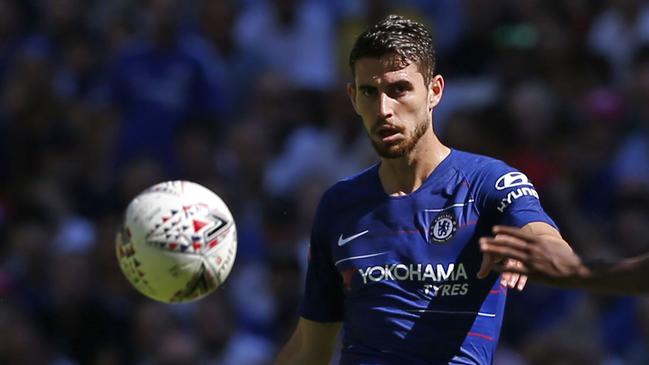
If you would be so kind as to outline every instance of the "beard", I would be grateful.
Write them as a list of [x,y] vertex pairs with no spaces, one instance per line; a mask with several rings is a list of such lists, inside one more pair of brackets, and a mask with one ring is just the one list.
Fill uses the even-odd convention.
[[[390,144],[386,144],[372,137],[377,134],[370,135],[370,140],[373,147],[380,157],[388,159],[394,159],[403,157],[409,154],[414,148],[422,137],[432,125],[429,122],[425,121],[417,124],[411,136],[405,136],[405,139],[397,143]],[[402,129],[400,132],[405,135]]]

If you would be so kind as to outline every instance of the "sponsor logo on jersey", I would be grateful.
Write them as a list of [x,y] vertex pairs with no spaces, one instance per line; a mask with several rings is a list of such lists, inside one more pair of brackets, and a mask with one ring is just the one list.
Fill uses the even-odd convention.
[[[460,281],[469,280],[463,263],[432,263],[422,264],[424,263],[412,264],[396,263],[390,264],[370,266],[365,268],[357,269],[362,279],[364,284],[375,282],[388,281],[407,281],[422,282],[422,293],[427,296],[447,296],[466,295],[469,290],[469,283]],[[346,288],[349,289],[349,284],[346,284]]]
[[515,172],[510,172],[503,175],[495,182],[495,187],[498,191],[519,186],[533,186],[529,180],[526,175],[520,172],[514,171]]
[[366,230],[361,232],[345,238],[344,239],[342,234],[341,234],[338,240],[338,246],[342,246],[353,240],[366,234],[370,231],[368,230]]
[[522,187],[511,191],[501,200],[497,210],[502,213],[508,207],[512,204],[512,202],[524,196],[531,196],[539,200],[539,195],[533,187]]
[[433,241],[439,243],[447,242],[449,240],[453,237],[457,229],[457,222],[454,215],[448,212],[444,212],[436,217],[432,223],[430,227],[429,234],[429,241]]
[[469,290],[469,283],[454,283],[452,284],[444,284],[440,285],[426,284],[424,286],[424,294],[435,297],[440,296],[449,296],[466,295]]
[[357,269],[362,278],[364,284],[371,282],[377,282],[387,280],[410,281],[423,281],[442,282],[463,280],[467,280],[468,278],[463,262],[456,265],[456,263],[439,263],[435,264],[431,263],[423,264],[422,263],[414,264],[395,263],[390,264],[370,266],[363,269]]

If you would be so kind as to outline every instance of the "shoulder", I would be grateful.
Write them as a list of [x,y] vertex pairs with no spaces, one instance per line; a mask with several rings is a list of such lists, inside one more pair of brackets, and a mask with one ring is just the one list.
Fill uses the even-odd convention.
[[338,181],[323,193],[320,205],[326,206],[330,209],[344,209],[351,205],[357,204],[362,201],[374,199],[378,196],[377,191],[378,177],[377,173],[378,165],[372,165],[372,166],[356,174]]
[[500,160],[492,157],[458,150],[454,150],[454,168],[470,181],[481,180],[500,174],[504,174],[511,171],[515,171],[517,170]]
[[503,199],[503,195],[509,194],[512,190],[525,189],[522,193],[528,193],[537,196],[532,183],[524,173],[513,167],[501,160],[487,156],[465,152],[458,151],[458,156],[454,162],[461,175],[464,177],[471,188],[480,204],[487,204],[491,201]]

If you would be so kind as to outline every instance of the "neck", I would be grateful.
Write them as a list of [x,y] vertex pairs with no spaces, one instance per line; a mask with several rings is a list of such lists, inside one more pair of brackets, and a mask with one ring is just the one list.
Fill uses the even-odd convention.
[[441,143],[431,128],[422,137],[410,153],[402,157],[394,159],[390,159],[382,158],[379,170],[379,177],[385,192],[390,195],[397,196],[410,194],[420,188],[423,183],[443,160],[447,157],[450,152],[449,148]]

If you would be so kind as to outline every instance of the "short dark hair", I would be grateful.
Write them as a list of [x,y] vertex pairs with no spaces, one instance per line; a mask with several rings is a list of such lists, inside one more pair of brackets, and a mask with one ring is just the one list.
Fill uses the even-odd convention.
[[370,27],[358,36],[350,53],[349,60],[352,76],[355,77],[355,65],[358,60],[365,57],[378,58],[388,54],[395,54],[398,58],[398,62],[405,67],[412,62],[416,64],[423,75],[425,83],[428,84],[434,75],[436,60],[435,51],[431,34],[424,25],[399,15],[388,15],[387,17]]

